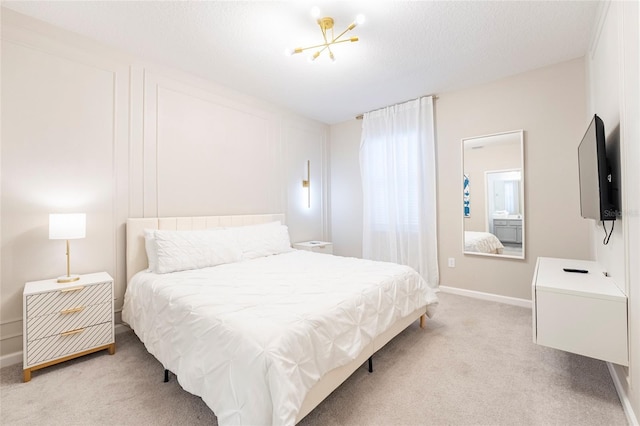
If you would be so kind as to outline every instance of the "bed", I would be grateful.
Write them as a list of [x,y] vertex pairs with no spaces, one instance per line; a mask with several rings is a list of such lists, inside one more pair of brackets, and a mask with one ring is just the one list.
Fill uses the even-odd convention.
[[144,232],[208,230],[214,232],[221,228],[233,228],[233,232],[262,228],[284,221],[284,215],[266,215],[128,219],[127,224],[127,287],[122,320],[131,327],[150,353],[172,372],[185,390],[201,397],[217,416],[219,424],[295,424],[303,418],[379,349],[413,322],[419,320],[421,325],[437,304],[436,294],[413,269],[400,265],[309,252],[288,248],[279,253],[219,264],[215,266],[160,273],[150,273]]
[[464,231],[465,241],[465,252],[473,252],[489,254],[502,254],[504,247],[498,238],[493,234],[488,232]]

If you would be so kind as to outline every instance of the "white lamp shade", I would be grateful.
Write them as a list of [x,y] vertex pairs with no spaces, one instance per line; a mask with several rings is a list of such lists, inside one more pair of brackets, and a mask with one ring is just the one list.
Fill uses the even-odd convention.
[[74,239],[85,238],[86,232],[86,214],[82,213],[77,213],[73,214],[49,214],[49,239]]

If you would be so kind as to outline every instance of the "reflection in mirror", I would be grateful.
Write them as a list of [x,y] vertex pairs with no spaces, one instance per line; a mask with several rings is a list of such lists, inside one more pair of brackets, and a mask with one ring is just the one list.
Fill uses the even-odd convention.
[[524,231],[525,227],[524,204],[523,130],[463,139],[463,207],[464,253],[501,257],[508,257],[524,259]]

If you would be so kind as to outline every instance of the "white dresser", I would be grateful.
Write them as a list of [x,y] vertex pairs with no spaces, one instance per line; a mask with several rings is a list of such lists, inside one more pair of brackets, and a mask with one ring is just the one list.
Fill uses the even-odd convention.
[[54,279],[26,283],[23,294],[23,373],[25,382],[30,380],[32,371],[105,349],[111,354],[115,354],[113,297],[113,278],[105,272],[91,274],[81,275],[79,280],[71,283],[59,283]]
[[[538,344],[622,365],[628,366],[627,297],[618,287],[612,278],[605,275],[605,271],[598,263],[591,261],[539,257],[537,263],[532,283],[533,303],[533,341]],[[588,273],[565,272],[562,268],[587,269]]]
[[296,249],[310,251],[319,253],[332,254],[332,246],[333,246],[331,242],[317,241],[311,241],[295,243],[292,246]]

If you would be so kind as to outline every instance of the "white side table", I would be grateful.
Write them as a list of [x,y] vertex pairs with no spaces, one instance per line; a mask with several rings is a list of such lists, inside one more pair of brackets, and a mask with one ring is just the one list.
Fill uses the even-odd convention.
[[[538,257],[534,277],[532,282],[533,302],[533,341],[538,344],[614,363],[625,366],[629,366],[627,331],[627,297],[616,285],[612,278],[604,274],[604,269],[598,263],[591,261]],[[587,273],[565,272],[563,267],[588,271]]]
[[67,283],[58,283],[56,279],[26,282],[23,294],[23,368],[24,382],[30,381],[32,371],[43,368],[91,353],[107,349],[111,355],[115,353],[114,313],[113,296],[113,278],[105,272],[82,275],[78,281]]
[[315,241],[310,241],[294,243],[293,246],[296,249],[310,251],[319,253],[330,254],[334,253],[332,248],[333,246],[332,242],[327,242],[314,240]]

